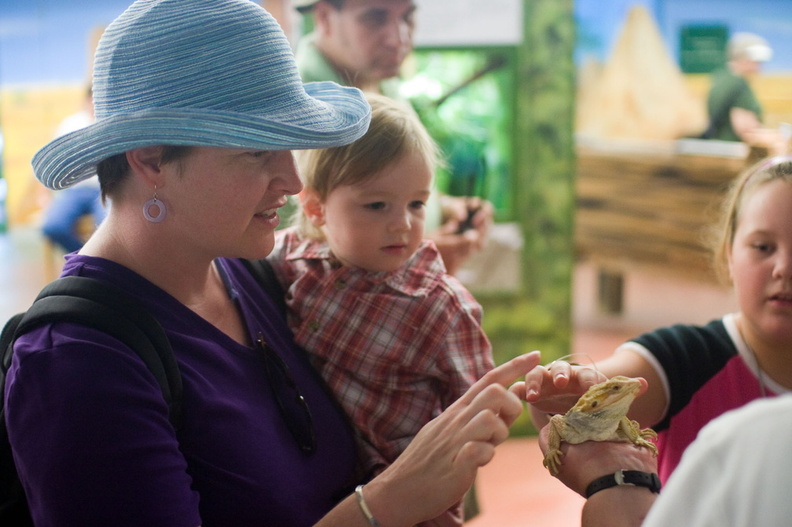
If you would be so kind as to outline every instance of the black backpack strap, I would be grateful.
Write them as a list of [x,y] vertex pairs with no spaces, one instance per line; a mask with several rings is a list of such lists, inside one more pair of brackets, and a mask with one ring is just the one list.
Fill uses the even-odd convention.
[[269,296],[275,301],[281,313],[285,316],[287,307],[285,300],[285,293],[277,278],[271,263],[266,259],[248,260],[242,259],[243,263]]
[[[12,354],[13,350],[11,346],[15,337],[16,330],[25,314],[24,312],[12,316],[6,323],[0,333],[0,387],[4,386],[4,380],[5,374],[10,366]],[[2,403],[4,394],[0,390],[0,403]]]
[[6,373],[11,362],[13,347],[13,342],[17,328],[26,313],[20,313],[11,317],[4,326],[0,335],[0,353],[2,357],[0,364],[0,518],[4,523],[20,527],[32,527],[33,523],[29,511],[25,494],[18,476],[11,449],[5,424],[4,404],[4,389]]
[[[84,277],[68,276],[57,280],[47,285],[41,292],[31,307],[20,320],[14,332],[14,338],[37,326],[57,322],[72,322],[95,328],[123,342],[137,353],[155,377],[169,407],[169,418],[177,430],[182,426],[182,404],[183,392],[181,376],[167,336],[158,321],[138,302],[121,289],[107,282]],[[5,373],[10,364],[11,350],[5,350],[2,368]]]
[[45,286],[28,311],[13,316],[6,324],[0,334],[0,459],[0,518],[4,524],[26,527],[33,525],[24,491],[19,480],[8,439],[3,405],[5,378],[12,361],[14,340],[20,335],[40,325],[62,321],[76,323],[95,328],[122,341],[137,353],[155,377],[168,404],[170,421],[177,431],[182,425],[182,379],[167,336],[158,321],[139,303],[118,287],[108,283],[84,277],[63,277]]

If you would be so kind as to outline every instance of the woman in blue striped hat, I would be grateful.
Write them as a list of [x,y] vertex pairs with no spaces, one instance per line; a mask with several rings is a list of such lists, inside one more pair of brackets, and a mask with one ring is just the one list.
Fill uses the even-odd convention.
[[141,304],[164,326],[183,382],[181,426],[173,426],[160,384],[132,348],[99,329],[70,322],[51,323],[19,336],[6,382],[6,422],[16,464],[35,524],[92,526],[331,525],[411,525],[435,516],[463,496],[480,465],[488,461],[522,406],[504,387],[538,363],[537,354],[521,357],[490,373],[438,419],[426,426],[405,453],[387,471],[365,485],[353,479],[356,455],[351,426],[294,345],[279,309],[241,259],[261,259],[271,251],[280,206],[302,189],[290,150],[344,145],[363,135],[369,123],[369,106],[358,90],[329,83],[302,84],[288,42],[274,19],[255,3],[244,0],[138,0],[106,29],[96,52],[93,83],[96,123],[48,143],[32,160],[37,178],[49,188],[61,189],[98,174],[104,198],[112,203],[108,217],[80,252],[68,255],[63,274],[97,279],[117,287]]

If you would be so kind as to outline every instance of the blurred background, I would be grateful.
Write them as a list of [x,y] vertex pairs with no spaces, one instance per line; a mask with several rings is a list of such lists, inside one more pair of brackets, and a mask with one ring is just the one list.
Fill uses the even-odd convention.
[[[437,176],[440,189],[452,195],[480,195],[495,204],[496,221],[488,248],[470,260],[459,275],[485,306],[485,326],[494,343],[498,362],[530,349],[542,349],[548,361],[575,351],[575,335],[584,328],[633,332],[662,323],[719,315],[723,302],[692,306],[690,314],[673,296],[667,319],[644,314],[661,308],[656,294],[647,304],[633,300],[639,276],[649,285],[667,279],[682,281],[684,290],[702,286],[724,294],[710,270],[703,232],[726,185],[749,161],[767,154],[767,145],[689,140],[707,125],[705,103],[711,72],[725,64],[724,46],[731,33],[749,31],[765,37],[775,52],[751,84],[764,109],[764,126],[775,131],[792,122],[792,10],[787,0],[418,0],[416,48],[403,67],[401,88],[442,148],[448,164]],[[107,24],[128,6],[128,0],[0,0],[0,234],[4,261],[9,267],[0,292],[2,316],[25,307],[42,284],[58,275],[61,254],[39,235],[42,214],[53,197],[33,176],[29,159],[53,136],[62,120],[82,108],[96,42]],[[305,31],[304,22],[288,0],[263,1],[295,43]]]
[[[734,304],[729,288],[717,282],[710,267],[705,231],[729,182],[752,161],[773,152],[761,138],[750,142],[703,141],[695,138],[707,125],[706,101],[711,72],[724,66],[726,40],[737,31],[763,35],[774,53],[750,83],[764,110],[763,125],[770,132],[788,135],[792,120],[792,2],[786,0],[418,0],[416,48],[403,66],[401,95],[410,101],[443,150],[448,164],[436,175],[440,189],[451,195],[478,195],[494,203],[496,221],[488,247],[468,262],[459,275],[485,307],[484,323],[499,362],[523,352],[541,348],[545,362],[573,353],[584,360],[597,360],[626,339],[648,329],[677,322],[702,323],[722,315]],[[27,307],[44,284],[57,276],[63,254],[41,236],[41,221],[53,196],[33,176],[29,160],[51,138],[64,118],[82,109],[95,45],[105,26],[127,7],[130,0],[0,0],[0,321]],[[480,494],[486,511],[470,525],[575,525],[581,503],[542,473],[535,478],[513,467],[529,459],[542,472],[535,446],[514,440],[481,476]],[[304,21],[286,0],[262,1],[295,43],[305,31]],[[530,438],[534,431],[529,421],[519,422],[514,435]],[[526,515],[526,495],[538,502],[531,517]]]

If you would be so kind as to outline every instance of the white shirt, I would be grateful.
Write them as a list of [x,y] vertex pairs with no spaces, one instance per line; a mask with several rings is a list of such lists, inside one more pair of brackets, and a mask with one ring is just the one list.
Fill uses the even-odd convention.
[[678,467],[668,481],[644,522],[642,527],[666,527],[673,526],[696,527],[787,527],[792,524],[792,496],[789,491],[792,479],[792,394],[773,398],[758,400],[723,415],[709,423],[685,452]]

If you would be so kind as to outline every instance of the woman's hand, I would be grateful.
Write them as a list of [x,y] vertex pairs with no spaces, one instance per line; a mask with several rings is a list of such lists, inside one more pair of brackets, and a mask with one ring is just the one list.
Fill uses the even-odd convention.
[[422,429],[402,455],[388,469],[364,487],[366,500],[375,517],[384,525],[411,525],[435,517],[460,500],[473,483],[478,468],[488,463],[495,454],[495,447],[507,439],[510,427],[522,411],[522,401],[506,388],[538,365],[540,358],[539,352],[533,352],[514,359],[490,371],[470,388],[463,396]]
[[443,210],[443,223],[437,230],[427,233],[426,237],[434,241],[442,257],[448,273],[454,275],[472,254],[483,249],[487,242],[490,229],[493,223],[494,209],[490,202],[476,197],[461,197],[441,196],[441,206]]
[[[583,496],[588,485],[594,480],[605,475],[614,473],[619,470],[635,470],[652,473],[657,473],[657,459],[648,448],[639,447],[629,442],[611,442],[587,441],[579,444],[562,443],[563,461],[556,477],[570,489]],[[539,436],[539,445],[542,452],[546,453],[548,445],[549,426],[541,429]]]
[[[555,477],[572,490],[583,496],[589,484],[596,479],[623,470],[634,470],[651,473],[657,473],[657,460],[649,449],[636,446],[629,442],[600,442],[588,441],[578,444],[562,443],[561,449],[564,453],[564,461]],[[646,488],[635,486],[617,486],[598,492],[588,499],[584,505],[581,523],[582,527],[639,527],[658,495]],[[539,445],[543,453],[547,452],[549,427],[544,427],[540,432]]]
[[549,420],[548,415],[566,413],[590,387],[607,379],[605,375],[591,367],[574,365],[562,360],[557,360],[545,366],[539,366],[530,371],[526,376],[525,382],[515,383],[510,390],[520,398],[530,403],[530,410],[533,424],[538,428],[544,427]]

